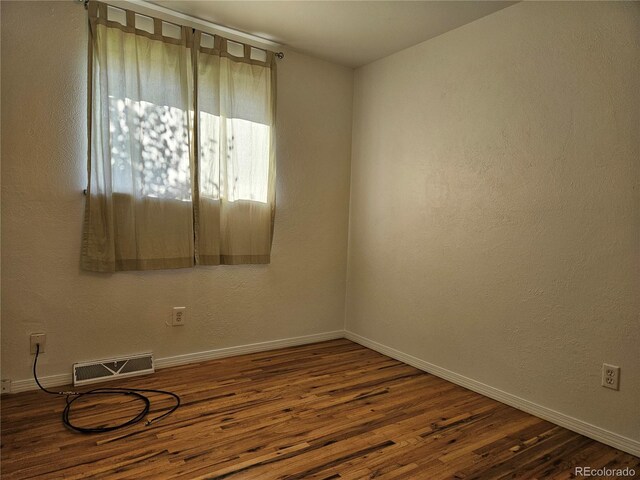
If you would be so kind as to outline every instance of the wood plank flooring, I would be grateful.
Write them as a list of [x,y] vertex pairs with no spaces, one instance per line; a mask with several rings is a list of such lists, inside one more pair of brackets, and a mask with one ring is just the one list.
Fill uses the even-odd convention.
[[[89,436],[67,431],[59,420],[65,401],[39,391],[3,396],[1,410],[1,467],[3,480],[32,478],[169,479],[397,479],[440,479],[573,478],[574,466],[618,468],[631,467],[640,474],[640,459],[594,441],[423,372],[343,339],[321,343],[241,356],[160,370],[154,375],[101,384],[172,390],[181,396],[183,404],[173,415],[151,426],[137,425],[125,430]],[[74,421],[85,426],[112,422],[132,415],[137,405],[128,400],[112,399],[103,401],[83,400]],[[153,396],[152,415],[171,406],[169,400]]]

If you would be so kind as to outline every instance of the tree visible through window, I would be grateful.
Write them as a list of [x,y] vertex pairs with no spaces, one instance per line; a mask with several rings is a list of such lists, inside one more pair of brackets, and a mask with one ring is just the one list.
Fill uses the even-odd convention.
[[111,144],[111,158],[113,192],[127,194],[138,188],[140,196],[191,201],[192,197],[191,192],[188,112],[165,105],[155,105],[148,102],[129,99],[109,98],[109,121]]

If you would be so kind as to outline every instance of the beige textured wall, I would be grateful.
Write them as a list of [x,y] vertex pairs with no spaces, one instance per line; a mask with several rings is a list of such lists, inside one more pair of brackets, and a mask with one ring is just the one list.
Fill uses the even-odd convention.
[[[640,440],[640,116],[640,3],[523,2],[357,70],[355,82],[347,310],[347,329],[431,363],[630,438]],[[620,392],[600,387],[601,364],[605,361],[622,367]]]
[[[149,350],[162,357],[343,329],[351,136],[352,70],[290,52],[279,64],[277,215],[271,265],[208,267],[182,270],[105,275],[80,272],[79,262],[83,197],[81,193],[86,181],[86,11],[74,1],[43,3],[2,1],[2,378],[30,379],[29,332],[42,330],[48,333],[47,353],[43,356],[42,375],[69,373],[73,362]],[[189,320],[184,327],[166,327],[172,305],[189,307]]]

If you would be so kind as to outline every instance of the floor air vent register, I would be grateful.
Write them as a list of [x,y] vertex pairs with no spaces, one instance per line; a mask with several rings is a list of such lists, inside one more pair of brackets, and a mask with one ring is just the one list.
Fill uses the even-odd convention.
[[149,353],[113,359],[93,361],[91,362],[77,363],[73,365],[73,380],[74,386],[84,385],[116,379],[149,374],[154,372],[153,354]]

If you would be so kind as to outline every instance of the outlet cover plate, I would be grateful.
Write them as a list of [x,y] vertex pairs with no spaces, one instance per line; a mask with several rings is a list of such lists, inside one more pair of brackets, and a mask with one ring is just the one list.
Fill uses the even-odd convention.
[[615,390],[619,390],[620,372],[620,367],[608,364],[603,364],[602,371],[602,386],[608,388]]
[[10,379],[6,379],[1,381],[1,392],[2,394],[6,394],[11,393],[11,388],[12,382]]
[[35,355],[36,351],[36,345],[39,344],[40,346],[39,353],[44,353],[46,348],[46,333],[34,333],[30,335],[30,353]]
[[171,326],[181,326],[185,324],[187,315],[187,307],[173,307],[172,313],[172,317]]

